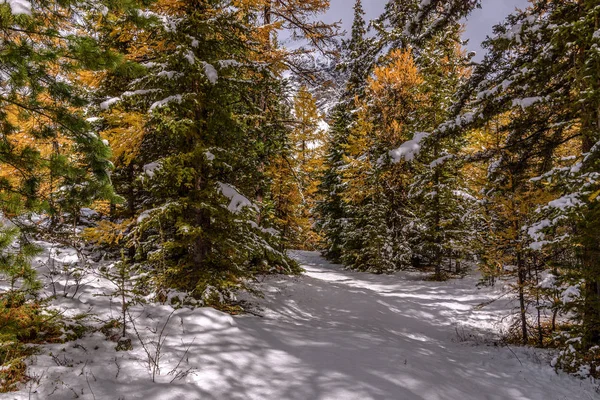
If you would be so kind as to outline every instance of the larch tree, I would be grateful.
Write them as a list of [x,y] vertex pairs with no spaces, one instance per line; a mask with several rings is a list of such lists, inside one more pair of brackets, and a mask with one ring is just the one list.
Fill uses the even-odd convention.
[[319,112],[315,99],[304,85],[296,95],[294,101],[294,115],[295,123],[289,134],[289,149],[281,154],[279,160],[273,163],[269,175],[273,177],[272,194],[272,199],[276,221],[275,226],[281,233],[285,247],[290,248],[316,249],[319,245],[319,238],[315,231],[313,213],[317,198],[318,177],[322,168],[324,133],[322,126],[322,116]]

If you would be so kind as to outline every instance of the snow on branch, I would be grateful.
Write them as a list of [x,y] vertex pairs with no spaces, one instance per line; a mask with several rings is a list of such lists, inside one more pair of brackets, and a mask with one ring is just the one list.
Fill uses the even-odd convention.
[[161,107],[171,102],[175,102],[180,103],[182,102],[182,96],[183,95],[180,94],[176,95],[170,96],[164,99],[154,102],[150,107],[149,111],[151,111],[158,107]]
[[414,134],[413,139],[406,142],[401,145],[396,149],[390,151],[389,154],[391,158],[393,163],[398,163],[403,159],[407,161],[412,161],[419,153],[421,149],[421,142],[431,134],[424,132],[418,132]]
[[32,15],[32,6],[29,0],[0,0],[4,4],[8,4],[11,9],[11,13],[14,15],[24,14],[25,15]]
[[217,81],[219,76],[217,71],[214,67],[214,66],[206,62],[203,62],[204,70],[207,78],[211,84],[215,84]]
[[571,193],[548,203],[549,207],[562,210],[567,210],[572,208],[576,208],[585,204],[579,199],[580,193]]
[[240,194],[238,190],[232,186],[228,184],[220,182],[217,182],[220,191],[226,198],[230,199],[230,203],[227,207],[230,212],[235,213],[239,213],[243,208],[248,207],[256,209],[257,208],[251,201],[241,194]]

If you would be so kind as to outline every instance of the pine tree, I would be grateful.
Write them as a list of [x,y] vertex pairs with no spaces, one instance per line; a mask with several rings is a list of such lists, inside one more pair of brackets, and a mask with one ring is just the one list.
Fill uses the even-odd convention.
[[366,24],[361,0],[356,0],[354,8],[354,16],[351,39],[343,42],[342,59],[339,68],[347,76],[346,85],[338,103],[332,110],[329,119],[331,120],[326,147],[324,170],[319,189],[321,199],[316,208],[318,219],[317,224],[325,243],[325,256],[334,261],[339,261],[342,254],[342,234],[346,228],[345,223],[347,214],[343,200],[344,184],[342,180],[342,171],[344,167],[344,157],[350,128],[354,121],[353,111],[364,94],[367,79],[374,63],[374,48],[366,37]]
[[[375,270],[386,270],[405,266],[429,264],[436,267],[436,276],[441,276],[442,259],[465,258],[466,243],[459,239],[468,228],[465,217],[474,200],[455,177],[461,164],[451,161],[449,153],[460,147],[457,141],[432,142],[415,163],[401,162],[397,151],[387,152],[414,137],[423,137],[447,117],[447,110],[456,89],[467,74],[468,58],[461,49],[461,27],[457,22],[461,15],[476,6],[476,1],[462,8],[451,2],[442,2],[431,9],[426,3],[408,2],[390,2],[385,13],[377,24],[379,35],[373,48],[393,47],[388,54],[381,56],[370,80],[365,102],[352,108],[366,113],[369,127],[355,123],[347,140],[346,165],[343,165],[346,205],[349,210],[341,236],[349,236],[340,247],[342,253],[347,252],[344,261],[354,267]],[[353,193],[360,193],[363,204],[352,201]],[[420,27],[408,30],[407,26],[414,23]],[[376,248],[371,252],[367,250],[371,243]],[[368,260],[370,253],[379,261]],[[451,15],[443,14],[450,9]]]
[[351,128],[347,149],[346,165],[343,175],[346,186],[344,198],[350,211],[343,237],[349,236],[344,242],[344,262],[355,268],[377,271],[388,271],[410,263],[411,256],[407,249],[407,228],[411,226],[408,202],[408,180],[410,165],[396,165],[391,168],[385,167],[383,154],[398,143],[409,139],[404,136],[413,121],[414,112],[426,101],[422,89],[423,79],[420,75],[410,52],[393,50],[381,65],[376,67],[366,89],[366,98],[371,100],[360,105],[356,124]]
[[339,66],[340,70],[347,75],[347,86],[342,98],[342,102],[353,102],[357,96],[361,98],[364,94],[366,80],[372,70],[374,62],[374,47],[372,41],[367,36],[367,29],[366,22],[364,18],[365,14],[361,0],[356,0],[354,7],[354,13],[353,22],[350,39],[343,42],[342,53],[342,62]]
[[25,301],[26,297],[35,293],[41,286],[40,282],[36,279],[36,272],[31,265],[31,260],[41,251],[38,247],[27,241],[25,237],[21,235],[18,228],[12,227],[0,226],[0,276],[5,280],[7,280],[9,289],[0,295],[0,298],[5,301],[2,306],[11,308],[13,303],[19,304]]
[[5,215],[11,217],[34,211],[44,211],[55,217],[68,211],[76,222],[80,208],[97,199],[113,197],[109,176],[109,148],[93,131],[85,116],[85,108],[90,99],[81,76],[87,71],[113,67],[118,60],[115,55],[102,49],[97,42],[87,34],[84,23],[76,17],[79,12],[95,13],[101,5],[91,6],[85,2],[75,1],[62,2],[43,1],[16,8],[13,3],[0,3],[1,25],[5,36],[3,52],[0,56],[0,65],[5,74],[2,85],[0,122],[3,138],[0,148],[0,159],[3,166],[0,181],[0,201]]
[[[419,234],[412,238],[415,259],[420,263],[424,262],[435,267],[435,276],[440,279],[443,260],[466,260],[473,256],[471,252],[465,250],[469,248],[469,231],[473,229],[473,220],[470,216],[475,204],[473,194],[466,185],[461,173],[461,162],[454,156],[462,144],[458,139],[441,140],[424,138],[421,150],[415,160],[415,169],[410,188],[410,197],[415,207],[413,212],[420,222]],[[418,53],[417,63],[424,80],[424,88],[428,101],[419,111],[420,122],[413,129],[423,132],[430,132],[448,116],[448,109],[459,86],[467,76],[469,59],[462,48],[460,36],[463,30],[459,24],[447,26],[432,37],[431,41],[424,42]]]
[[389,46],[396,48],[404,48],[412,47],[417,53],[429,42],[435,43],[435,37],[449,28],[459,25],[461,20],[470,14],[472,10],[480,7],[480,0],[389,0],[382,15],[374,24],[380,39],[378,48],[383,49]]
[[129,83],[128,91],[104,103],[147,115],[138,158],[143,165],[141,209],[133,235],[137,259],[152,266],[157,275],[158,287],[173,286],[190,291],[207,301],[219,303],[228,299],[232,289],[243,285],[243,279],[251,275],[253,268],[265,268],[264,264],[288,270],[291,266],[284,255],[272,249],[274,237],[262,224],[265,220],[260,209],[250,200],[269,190],[264,168],[281,150],[286,131],[283,122],[286,111],[278,100],[283,88],[271,73],[270,67],[260,62],[261,48],[256,43],[245,39],[255,36],[252,15],[242,10],[227,9],[219,0],[206,0],[198,3],[171,2],[167,5],[144,13],[152,22],[148,36],[152,41],[143,57],[146,71]]
[[[583,351],[598,343],[598,288],[597,260],[595,247],[597,231],[593,223],[597,204],[597,174],[598,110],[598,55],[593,49],[597,44],[597,4],[593,1],[533,1],[528,9],[508,17],[505,23],[495,27],[495,36],[486,42],[489,53],[462,90],[451,120],[441,125],[437,132],[437,137],[450,136],[483,126],[491,121],[498,121],[497,131],[503,139],[494,151],[484,150],[475,157],[480,160],[495,158],[496,170],[512,171],[511,164],[519,165],[519,174],[510,177],[517,182],[511,187],[525,187],[528,179],[541,184],[555,197],[544,207],[539,207],[539,213],[529,215],[528,226],[524,227],[533,243],[523,245],[532,260],[541,260],[542,268],[563,276],[556,281],[574,289],[582,279],[581,299],[569,306],[582,321]],[[563,254],[556,258],[557,262],[552,262],[552,254]],[[504,115],[511,116],[503,121],[498,118]]]

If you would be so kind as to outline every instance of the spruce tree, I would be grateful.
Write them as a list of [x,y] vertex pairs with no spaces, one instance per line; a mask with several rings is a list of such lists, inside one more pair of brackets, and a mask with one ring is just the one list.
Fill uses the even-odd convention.
[[85,24],[77,17],[79,13],[95,13],[100,6],[78,1],[57,2],[53,1],[41,1],[32,3],[24,2],[25,7],[16,7],[14,3],[0,3],[0,23],[4,36],[0,67],[4,72],[2,85],[0,122],[3,140],[0,146],[0,161],[3,167],[0,179],[0,200],[5,216],[12,217],[28,212],[46,212],[55,217],[64,212],[70,213],[76,222],[80,207],[90,204],[94,199],[113,197],[108,172],[110,168],[108,147],[98,136],[86,120],[86,107],[91,100],[82,77],[82,72],[108,68],[116,64],[118,57],[102,49],[94,38],[88,35]]
[[328,134],[324,170],[319,189],[321,199],[316,209],[318,217],[318,227],[324,239],[325,256],[334,261],[339,261],[342,254],[342,234],[346,228],[345,224],[347,212],[343,198],[344,186],[342,179],[342,171],[344,167],[344,157],[350,128],[355,120],[352,112],[358,105],[358,101],[363,97],[367,79],[373,66],[374,60],[374,48],[371,42],[366,37],[366,24],[361,0],[356,0],[354,8],[354,17],[350,40],[344,41],[342,47],[342,60],[338,67],[346,77],[345,87],[336,106],[332,109],[329,118],[331,122]]
[[[495,35],[485,43],[488,53],[461,91],[460,97],[454,106],[452,118],[437,129],[437,138],[454,136],[482,127],[491,122],[497,123],[496,130],[501,137],[500,146],[493,150],[486,149],[474,157],[480,160],[495,160],[494,169],[508,172],[518,165],[519,174],[510,178],[518,181],[510,187],[526,187],[526,181],[537,182],[553,195],[553,199],[527,216],[525,230],[529,237],[522,239],[524,249],[532,260],[542,260],[542,266],[561,276],[556,281],[566,290],[578,290],[582,298],[565,307],[575,312],[581,322],[584,351],[598,343],[599,287],[595,221],[597,203],[597,143],[600,139],[598,121],[598,55],[594,49],[598,43],[596,1],[532,1],[529,9],[510,15],[504,23],[495,27]],[[523,340],[527,336],[523,326]]]
[[267,220],[252,199],[269,190],[264,167],[281,149],[286,131],[282,121],[287,111],[277,100],[283,89],[280,82],[274,78],[270,66],[260,62],[261,49],[257,42],[245,39],[257,35],[248,11],[227,9],[220,0],[205,0],[197,3],[175,2],[159,11],[148,10],[143,15],[152,23],[148,28],[152,42],[139,64],[147,70],[129,82],[128,90],[117,97],[106,100],[105,104],[147,114],[138,162],[143,163],[141,209],[133,235],[137,260],[151,266],[156,273],[159,288],[173,286],[187,290],[210,303],[228,301],[232,289],[242,286],[254,269],[277,268],[288,270],[292,267],[283,254],[273,250],[275,237],[262,223]]
[[[468,251],[470,234],[468,232],[473,229],[474,220],[471,215],[475,205],[475,198],[467,186],[461,173],[462,162],[454,156],[463,144],[456,138],[441,140],[427,136],[421,143],[422,149],[415,158],[409,193],[414,214],[419,221],[419,230],[411,239],[415,262],[434,266],[436,278],[441,278],[442,263],[470,259],[473,254]],[[460,24],[456,23],[442,28],[420,47],[417,54],[416,62],[423,77],[423,83],[427,101],[418,111],[420,121],[411,129],[421,132],[430,132],[441,122],[447,118],[449,108],[457,90],[467,75],[470,58],[462,48],[460,36],[463,30]]]

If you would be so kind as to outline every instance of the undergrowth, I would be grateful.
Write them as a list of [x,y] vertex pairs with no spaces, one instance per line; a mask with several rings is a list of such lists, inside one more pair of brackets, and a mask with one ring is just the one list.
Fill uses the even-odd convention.
[[0,294],[0,394],[15,390],[20,383],[25,383],[28,379],[27,372],[26,359],[36,353],[36,345],[44,343],[52,343],[61,342],[63,331],[59,313],[47,310],[43,302],[35,300],[26,300],[24,294],[11,292]]

